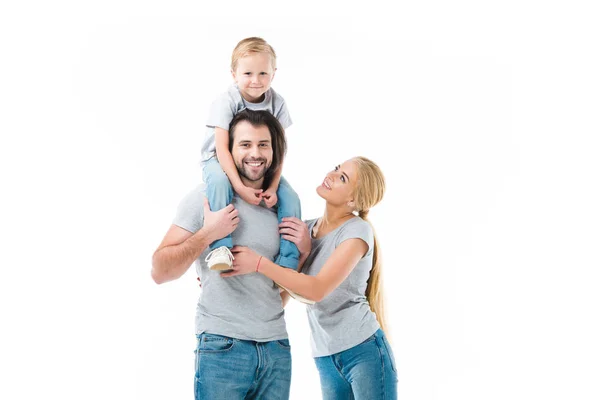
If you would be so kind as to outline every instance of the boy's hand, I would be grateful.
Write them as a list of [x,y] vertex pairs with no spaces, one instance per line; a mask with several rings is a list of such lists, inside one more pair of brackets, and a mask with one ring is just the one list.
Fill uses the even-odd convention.
[[254,189],[243,185],[243,186],[235,189],[239,196],[248,203],[255,205],[259,205],[262,199],[261,194],[263,189]]
[[274,189],[269,188],[261,194],[262,199],[264,200],[267,207],[270,208],[274,206],[277,202],[278,198],[276,192],[276,190]]

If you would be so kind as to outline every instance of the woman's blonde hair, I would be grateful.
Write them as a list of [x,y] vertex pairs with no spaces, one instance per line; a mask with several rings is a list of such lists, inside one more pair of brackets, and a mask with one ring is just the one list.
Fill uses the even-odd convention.
[[[364,157],[356,157],[351,160],[357,165],[357,182],[353,196],[356,209],[360,218],[370,223],[367,218],[370,209],[382,200],[385,190],[385,178],[380,168],[372,161]],[[374,236],[373,261],[372,267],[368,281],[366,295],[368,301],[371,309],[376,315],[378,322],[385,332],[387,328],[385,318],[381,271],[381,262],[379,252],[379,246],[375,231],[371,224]]]
[[253,53],[266,53],[270,55],[273,70],[277,69],[276,68],[276,55],[274,49],[263,39],[259,37],[250,37],[242,40],[238,43],[234,49],[232,54],[231,67],[232,71],[236,71],[237,64],[239,59],[247,56]]

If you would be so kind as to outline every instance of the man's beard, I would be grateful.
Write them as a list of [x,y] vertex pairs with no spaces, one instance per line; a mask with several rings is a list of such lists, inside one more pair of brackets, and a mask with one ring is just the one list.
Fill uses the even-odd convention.
[[[260,180],[264,178],[270,166],[270,164],[267,165],[267,160],[264,158],[257,158],[249,157],[245,158],[241,161],[241,165],[236,162],[236,167],[240,176],[250,181],[256,181]],[[256,173],[250,172],[249,169],[247,170],[246,162],[263,162],[262,169]]]

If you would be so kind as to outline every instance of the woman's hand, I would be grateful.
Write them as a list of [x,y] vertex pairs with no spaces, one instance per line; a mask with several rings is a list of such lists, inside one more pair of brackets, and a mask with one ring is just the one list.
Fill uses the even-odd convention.
[[283,239],[293,242],[298,248],[301,257],[306,258],[311,250],[311,240],[307,225],[301,220],[295,217],[284,217],[281,224],[279,224],[279,231]]
[[258,262],[261,261],[261,256],[248,247],[239,246],[235,246],[230,250],[234,256],[234,260],[232,266],[232,272],[227,272],[221,273],[221,277],[228,277],[256,272]]

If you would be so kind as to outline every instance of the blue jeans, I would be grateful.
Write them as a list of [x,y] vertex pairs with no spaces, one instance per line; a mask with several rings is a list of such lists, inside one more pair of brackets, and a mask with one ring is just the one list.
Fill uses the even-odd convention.
[[380,328],[376,333],[360,344],[349,349],[329,356],[314,358],[320,377],[323,400],[351,399],[364,400],[376,400],[380,399],[397,400],[397,373],[393,354],[382,330]]
[[[203,179],[206,184],[206,195],[209,201],[211,211],[217,211],[225,207],[231,203],[233,198],[233,190],[230,182],[216,158],[212,158],[204,163],[203,172]],[[277,213],[280,224],[283,217],[296,217],[301,219],[301,207],[299,197],[293,189],[285,179],[281,177],[277,193],[278,200],[277,205]],[[282,238],[280,240],[280,251],[275,263],[284,267],[297,269],[299,260],[299,252],[295,244]],[[230,248],[234,247],[231,234],[210,244],[211,250],[223,246]]]
[[258,342],[236,339],[218,335],[204,333],[197,336],[197,344],[195,366],[195,399],[225,400],[238,399],[257,399],[276,400],[289,398],[291,378],[291,356],[289,343],[288,339],[265,342]]

